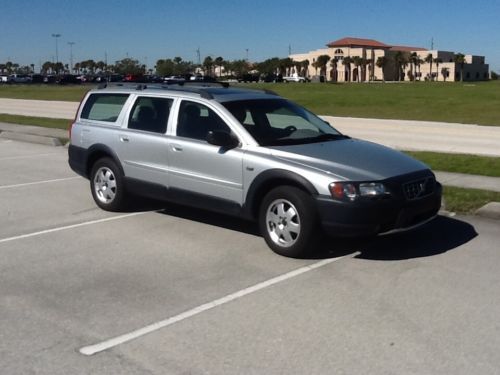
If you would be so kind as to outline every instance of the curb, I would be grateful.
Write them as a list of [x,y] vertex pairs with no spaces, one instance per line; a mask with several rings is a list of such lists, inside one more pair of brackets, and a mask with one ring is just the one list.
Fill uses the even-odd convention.
[[30,134],[8,131],[0,131],[0,139],[6,139],[20,141],[40,144],[52,146],[62,146],[61,141],[57,138]]
[[474,213],[478,216],[479,216],[491,219],[500,220],[500,202],[490,202],[479,209]]

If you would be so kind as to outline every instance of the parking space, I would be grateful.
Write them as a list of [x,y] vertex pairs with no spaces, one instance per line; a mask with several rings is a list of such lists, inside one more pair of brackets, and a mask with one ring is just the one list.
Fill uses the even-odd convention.
[[[318,259],[289,259],[272,254],[252,224],[224,216],[150,202],[138,202],[132,211],[118,214],[101,211],[93,203],[87,181],[68,170],[66,149],[0,140],[0,336],[0,365],[5,373],[67,374],[72,373],[152,373],[156,374],[251,373],[323,374],[328,373],[477,373],[494,374],[500,363],[496,350],[500,345],[498,316],[500,312],[497,239],[498,222],[470,218],[452,219],[442,217],[416,232],[369,241],[328,241]],[[110,348],[87,357],[79,349],[130,333],[136,334],[131,342],[116,341]],[[136,332],[143,327],[153,327],[147,335]]]

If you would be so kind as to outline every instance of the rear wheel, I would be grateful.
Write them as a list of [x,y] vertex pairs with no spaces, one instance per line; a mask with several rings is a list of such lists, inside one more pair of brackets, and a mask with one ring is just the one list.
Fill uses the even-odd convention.
[[302,257],[314,251],[320,235],[319,221],[318,221],[313,199],[309,194],[293,186],[281,186],[270,191],[265,197],[262,202],[259,215],[259,222],[261,233],[269,247],[278,254],[290,257]]
[[124,208],[125,202],[125,193],[124,189],[123,176],[120,170],[114,161],[109,158],[101,158],[93,165],[90,178],[90,185],[93,198],[97,205],[101,208],[108,211],[119,211]]

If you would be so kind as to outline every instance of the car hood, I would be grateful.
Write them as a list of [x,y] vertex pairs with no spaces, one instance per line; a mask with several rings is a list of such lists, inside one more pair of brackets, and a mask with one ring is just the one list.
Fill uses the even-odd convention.
[[274,157],[286,161],[322,171],[333,175],[340,180],[359,181],[382,180],[396,176],[414,172],[428,168],[426,165],[402,153],[381,145],[361,140],[346,139],[306,144],[268,147]]

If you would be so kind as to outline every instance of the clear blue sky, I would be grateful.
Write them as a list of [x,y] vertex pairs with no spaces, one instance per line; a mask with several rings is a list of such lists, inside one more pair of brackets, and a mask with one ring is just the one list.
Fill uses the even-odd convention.
[[352,0],[348,1],[326,0],[299,1],[259,0],[244,1],[236,0],[164,0],[120,1],[90,0],[82,1],[0,0],[0,62],[13,61],[23,65],[34,63],[38,70],[39,62],[52,61],[55,55],[55,40],[50,34],[59,33],[59,60],[68,63],[70,52],[69,41],[74,42],[73,53],[75,62],[87,59],[104,60],[106,52],[109,64],[127,56],[138,59],[152,68],[158,59],[178,56],[197,63],[196,49],[200,48],[202,60],[206,55],[221,56],[229,60],[245,58],[247,48],[250,61],[259,61],[272,57],[286,57],[290,46],[293,54],[324,47],[327,42],[347,36],[376,39],[387,44],[419,46],[429,48],[434,37],[434,48],[468,54],[485,55],[491,69],[500,71],[500,0],[494,0],[432,0],[403,1],[399,0]]

